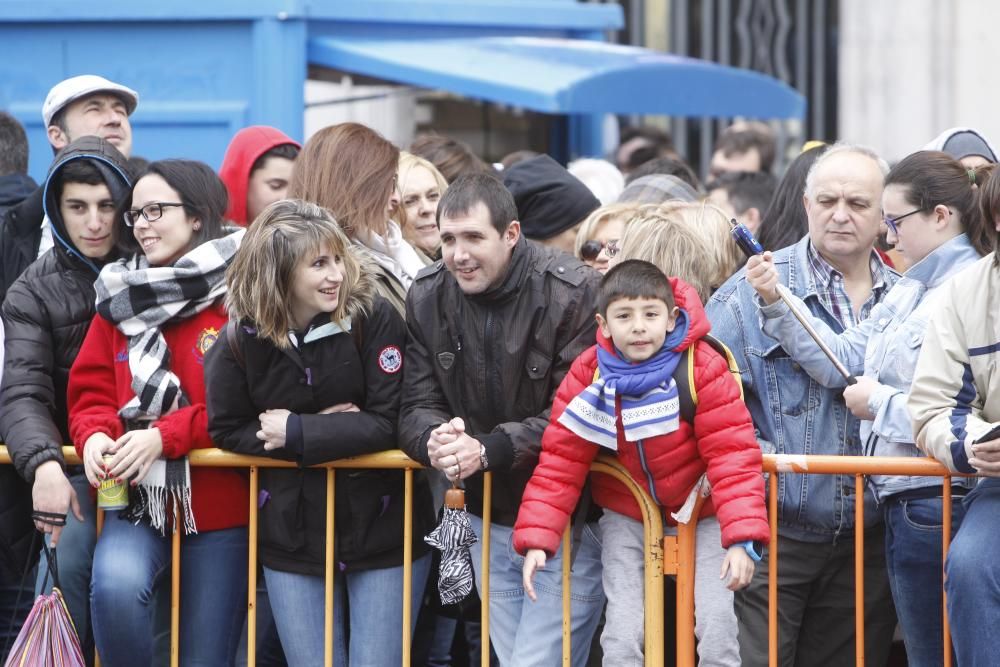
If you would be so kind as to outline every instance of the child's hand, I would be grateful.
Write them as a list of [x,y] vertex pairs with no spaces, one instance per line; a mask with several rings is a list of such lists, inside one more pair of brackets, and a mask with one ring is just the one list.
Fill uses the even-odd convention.
[[729,547],[721,568],[720,579],[726,579],[729,575],[729,580],[726,585],[729,590],[734,591],[744,588],[751,582],[755,569],[755,563],[746,552],[742,545],[734,545]]
[[545,552],[540,549],[529,549],[526,554],[522,572],[523,580],[523,585],[526,593],[533,602],[537,601],[537,597],[533,585],[533,578],[536,570],[543,569],[546,563],[547,558]]

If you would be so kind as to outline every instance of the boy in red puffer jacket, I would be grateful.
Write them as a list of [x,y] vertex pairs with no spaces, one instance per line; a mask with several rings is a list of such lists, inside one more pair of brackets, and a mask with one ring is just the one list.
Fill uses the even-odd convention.
[[[753,542],[765,543],[769,536],[761,471],[761,454],[749,415],[726,360],[707,343],[700,341],[711,329],[696,291],[678,278],[668,279],[650,262],[630,260],[616,265],[603,279],[599,295],[597,344],[578,357],[557,391],[538,464],[525,491],[515,527],[514,548],[525,557],[524,582],[527,594],[534,600],[532,576],[557,549],[595,457],[603,448],[613,453],[662,508],[668,525],[704,474],[711,486],[711,496],[698,518],[695,593],[696,634],[701,665],[739,665],[738,627],[733,608],[733,591],[749,585],[758,558]],[[606,475],[594,475],[592,489],[594,500],[605,509],[601,522],[603,583],[608,602],[602,645],[605,665],[643,664],[643,531],[641,511],[627,488]],[[693,391],[698,401],[692,424],[682,419],[675,370],[688,348],[693,356]]]

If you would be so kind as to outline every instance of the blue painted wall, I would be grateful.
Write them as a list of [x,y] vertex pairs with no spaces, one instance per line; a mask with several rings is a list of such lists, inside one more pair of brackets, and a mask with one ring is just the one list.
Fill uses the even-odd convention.
[[[85,73],[99,74],[137,90],[141,102],[132,117],[134,154],[151,159],[182,156],[200,159],[218,169],[230,138],[239,128],[253,124],[276,125],[294,138],[302,139],[304,85],[307,69],[308,37],[326,34],[391,33],[413,36],[528,34],[599,39],[606,31],[621,28],[623,21],[620,6],[579,3],[574,0],[323,0],[172,0],[168,3],[150,3],[127,0],[0,0],[0,107],[16,116],[27,128],[31,145],[30,174],[42,180],[52,156],[41,120],[41,105],[50,87],[64,78]],[[599,138],[591,122],[573,125],[577,152]]]

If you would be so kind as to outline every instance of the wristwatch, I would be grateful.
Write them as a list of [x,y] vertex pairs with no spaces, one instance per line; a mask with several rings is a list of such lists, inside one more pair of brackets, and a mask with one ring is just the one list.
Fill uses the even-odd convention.
[[486,451],[485,445],[481,443],[480,446],[480,458],[481,470],[483,471],[487,470],[489,463]]

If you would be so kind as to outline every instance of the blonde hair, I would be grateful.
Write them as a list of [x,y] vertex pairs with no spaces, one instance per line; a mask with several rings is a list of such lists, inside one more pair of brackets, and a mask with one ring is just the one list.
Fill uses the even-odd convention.
[[401,150],[398,163],[398,189],[400,197],[400,203],[394,214],[394,219],[406,235],[408,227],[405,206],[402,201],[409,177],[415,167],[422,167],[428,170],[434,179],[442,197],[448,189],[448,182],[434,164],[424,158]]
[[266,340],[282,350],[291,346],[288,335],[292,320],[290,295],[296,267],[303,258],[325,246],[342,260],[343,281],[340,288],[340,299],[330,319],[335,322],[343,322],[348,313],[348,302],[361,276],[361,267],[351,248],[351,243],[329,212],[315,204],[295,199],[277,201],[264,209],[248,230],[235,257],[226,274],[228,288],[227,305],[230,317],[237,320],[249,320],[257,328],[257,337]]
[[600,225],[614,218],[622,218],[626,221],[632,217],[640,210],[641,206],[635,203],[629,202],[627,203],[613,203],[602,206],[592,212],[579,227],[574,246],[574,254],[578,259],[582,259],[581,252],[583,245],[588,241],[592,239]]
[[713,282],[718,274],[717,263],[705,237],[679,216],[666,214],[657,207],[645,207],[626,224],[618,257],[622,261],[629,259],[637,259],[647,261],[657,266],[664,274],[681,278],[696,290],[703,302],[708,300],[712,292]]
[[725,212],[704,200],[698,203],[668,202],[658,206],[665,216],[677,218],[704,237],[716,268],[716,272],[710,282],[713,291],[719,287],[743,266],[746,260],[731,235],[731,225]]

